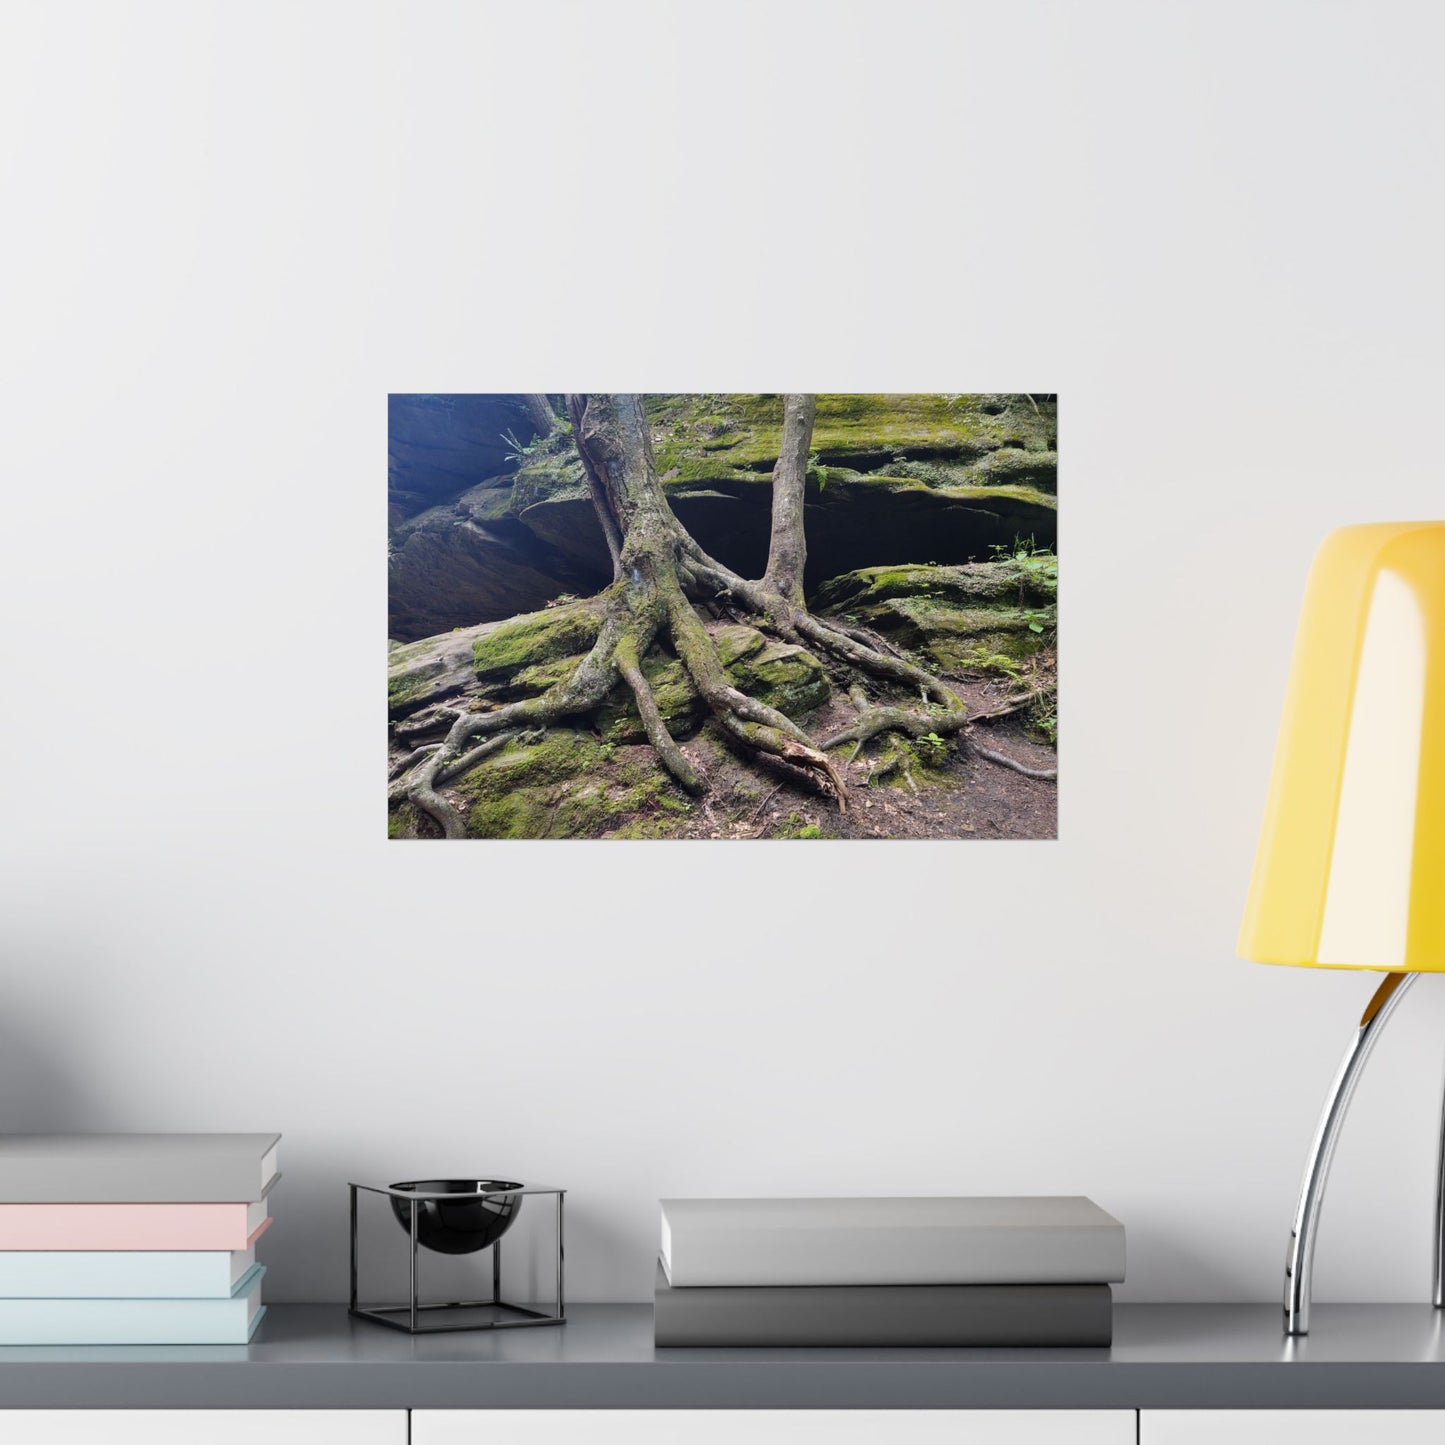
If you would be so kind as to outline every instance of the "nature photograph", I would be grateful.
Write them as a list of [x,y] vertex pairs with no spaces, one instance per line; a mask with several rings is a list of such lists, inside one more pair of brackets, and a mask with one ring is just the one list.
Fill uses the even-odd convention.
[[1042,840],[1056,837],[1058,690],[1057,395],[1047,393],[913,394],[409,394],[388,397],[388,834],[392,839]]

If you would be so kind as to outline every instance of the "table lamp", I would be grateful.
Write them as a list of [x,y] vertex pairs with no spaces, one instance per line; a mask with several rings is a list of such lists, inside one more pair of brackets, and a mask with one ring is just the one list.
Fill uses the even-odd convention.
[[[1420,972],[1445,973],[1445,522],[1347,526],[1326,538],[1312,566],[1296,641],[1268,799],[1238,950],[1243,958],[1268,963],[1383,971],[1385,975],[1364,1010],[1327,1098],[1308,1156],[1291,1234],[1285,1277],[1285,1331],[1292,1336],[1308,1333],[1314,1242],[1330,1162],[1353,1091],[1380,1032]],[[1445,1138],[1443,1133],[1435,1221],[1434,1304],[1445,1305]]]

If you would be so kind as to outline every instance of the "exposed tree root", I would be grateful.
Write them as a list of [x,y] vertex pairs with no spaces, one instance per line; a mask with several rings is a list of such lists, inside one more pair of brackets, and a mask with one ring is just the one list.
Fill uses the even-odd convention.
[[715,646],[689,600],[678,589],[667,599],[669,627],[676,650],[697,690],[720,725],[734,740],[760,753],[769,754],[819,775],[832,791],[840,811],[847,811],[846,785],[829,758],[811,743],[806,734],[783,714],[740,691],[730,683]]
[[1006,767],[1027,777],[1039,780],[1050,781],[1057,781],[1057,769],[1038,769],[1030,767],[1005,755],[983,747],[970,738],[965,740],[969,751],[978,756],[999,766]]
[[388,774],[389,780],[395,780],[401,777],[436,748],[441,746],[440,742],[419,747],[396,761],[390,768]]
[[466,750],[473,737],[490,736],[528,726],[544,726],[599,707],[616,682],[613,657],[625,624],[626,608],[618,605],[615,592],[594,647],[570,675],[537,697],[522,700],[488,712],[463,713],[454,720],[441,746],[429,754],[409,776],[406,789],[407,798],[436,822],[448,840],[466,837],[464,819],[435,789],[467,771],[486,755],[481,749]]
[[487,758],[500,751],[513,740],[519,738],[539,740],[543,733],[540,729],[528,734],[516,729],[510,729],[492,736],[486,741],[440,769],[434,779],[434,784],[440,786],[466,774]]
[[685,790],[698,796],[704,790],[702,781],[667,729],[652,690],[641,670],[635,647],[629,639],[619,646],[615,655],[616,666],[631,690],[645,733],[664,767]]

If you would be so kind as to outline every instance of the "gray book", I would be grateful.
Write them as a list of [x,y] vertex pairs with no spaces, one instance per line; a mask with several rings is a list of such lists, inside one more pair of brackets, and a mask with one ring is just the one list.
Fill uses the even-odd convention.
[[1112,1295],[1107,1284],[730,1287],[675,1287],[669,1284],[659,1262],[655,1293],[655,1342],[658,1347],[1109,1347],[1112,1336]]
[[0,1203],[252,1203],[263,1198],[277,1178],[278,1134],[97,1134],[0,1136]]
[[776,1285],[1105,1284],[1124,1279],[1125,1241],[1123,1225],[1092,1202],[1080,1196],[675,1200],[661,1201],[661,1258],[671,1284],[678,1287]]

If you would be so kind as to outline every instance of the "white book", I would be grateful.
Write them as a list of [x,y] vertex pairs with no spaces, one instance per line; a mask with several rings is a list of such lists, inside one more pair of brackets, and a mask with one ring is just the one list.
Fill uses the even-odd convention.
[[101,1298],[144,1299],[228,1298],[256,1263],[254,1247],[235,1251],[200,1250],[190,1251],[137,1250],[119,1251],[0,1251],[0,1298]]
[[118,1345],[247,1344],[265,1311],[259,1300],[264,1267],[256,1265],[245,1275],[227,1299],[0,1299],[0,1345]]
[[675,1199],[661,1201],[661,1261],[672,1286],[1007,1284],[1105,1284],[1124,1280],[1125,1238],[1121,1223],[1081,1195],[959,1198]]

